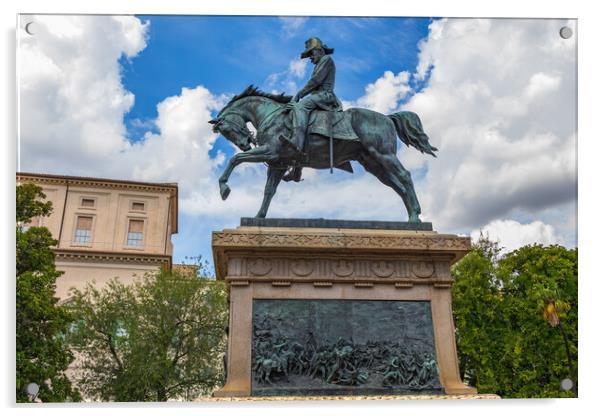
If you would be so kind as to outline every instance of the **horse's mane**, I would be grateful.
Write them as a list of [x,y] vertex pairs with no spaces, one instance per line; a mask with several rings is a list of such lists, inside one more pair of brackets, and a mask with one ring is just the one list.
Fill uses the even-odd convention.
[[259,90],[255,85],[249,85],[244,91],[237,95],[232,98],[224,108],[224,109],[228,107],[233,103],[243,98],[248,97],[254,96],[265,97],[273,100],[277,102],[285,104],[291,102],[292,96],[283,94],[285,93],[275,94],[269,93]]

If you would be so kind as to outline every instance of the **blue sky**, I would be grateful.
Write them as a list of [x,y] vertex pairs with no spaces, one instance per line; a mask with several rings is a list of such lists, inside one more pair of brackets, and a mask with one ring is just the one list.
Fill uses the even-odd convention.
[[[436,159],[399,144],[397,157],[412,174],[425,221],[431,221],[438,232],[477,236],[482,229],[509,250],[530,243],[577,245],[576,104],[576,38],[561,39],[557,30],[566,24],[576,30],[576,21],[568,19],[487,19],[294,17],[210,16],[97,16],[23,15],[21,25],[34,21],[36,37],[19,32],[20,151],[19,170],[45,173],[178,183],[180,191],[179,233],[173,237],[176,263],[191,255],[211,260],[211,231],[238,226],[240,216],[254,216],[260,205],[265,178],[264,165],[240,165],[230,179],[232,193],[226,202],[220,199],[217,180],[235,149],[226,139],[211,132],[208,122],[231,97],[252,83],[267,91],[297,92],[307,80],[313,65],[298,58],[306,39],[316,35],[336,51],[333,56],[337,66],[336,93],[346,107],[364,107],[387,114],[406,109],[418,113],[432,144],[440,149]],[[355,173],[304,170],[304,182],[281,184],[268,213],[271,217],[304,217],[406,221],[407,215],[398,196],[353,162]]]
[[[182,87],[192,88],[202,85],[213,91],[235,95],[251,83],[267,91],[278,89],[279,85],[269,85],[268,75],[286,71],[290,61],[297,59],[304,46],[304,40],[317,35],[328,45],[335,48],[335,60],[337,67],[336,92],[340,99],[350,101],[362,95],[366,85],[388,70],[396,72],[415,69],[418,58],[418,42],[427,36],[430,18],[346,18],[328,17],[290,18],[285,20],[271,16],[153,16],[139,15],[140,20],[149,21],[148,46],[133,59],[121,58],[124,87],[136,96],[135,104],[125,117],[129,140],[140,140],[142,132],[148,130],[148,123],[157,117],[157,103],[166,97],[179,94]],[[219,138],[215,150],[222,150],[231,155],[232,149]],[[304,22],[299,28],[290,22]],[[288,94],[297,92],[283,88]]]
[[[182,87],[193,88],[197,85],[203,85],[212,91],[235,95],[251,83],[267,91],[277,87],[268,84],[268,75],[286,71],[290,61],[297,59],[304,46],[304,40],[317,35],[328,45],[335,48],[334,58],[337,66],[336,92],[340,99],[350,101],[362,95],[366,85],[388,70],[397,73],[401,71],[413,71],[418,62],[418,42],[428,35],[429,18],[356,18],[310,17],[303,21],[303,27],[295,28],[278,17],[192,16],[140,16],[141,20],[150,21],[147,47],[133,59],[122,58],[123,86],[136,96],[135,104],[125,118],[129,140],[140,140],[141,132],[149,129],[145,122],[142,129],[136,121],[153,121],[157,116],[156,104],[166,97],[179,94]],[[206,219],[180,214],[180,235],[174,236],[175,261],[183,261],[186,256],[202,255],[205,259],[212,255],[208,246],[210,233],[214,228]],[[218,137],[211,155],[221,150],[229,157],[235,152],[223,137]],[[305,81],[312,70],[307,67]],[[237,217],[230,226],[237,225]]]

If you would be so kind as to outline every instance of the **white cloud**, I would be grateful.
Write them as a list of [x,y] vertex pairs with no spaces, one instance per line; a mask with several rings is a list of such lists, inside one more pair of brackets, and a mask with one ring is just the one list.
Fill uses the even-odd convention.
[[433,145],[439,148],[438,159],[430,158],[401,145],[397,154],[404,165],[410,170],[426,169],[426,177],[414,181],[425,219],[433,222],[438,230],[461,232],[483,226],[496,218],[514,216],[531,221],[548,218],[556,229],[563,230],[564,241],[577,243],[573,218],[576,205],[576,35],[567,41],[558,36],[558,28],[567,25],[574,28],[575,22],[563,20],[487,19],[444,19],[435,21],[430,25],[429,34],[419,45],[419,62],[414,75],[403,72],[395,76],[389,71],[366,87],[365,94],[357,100],[343,103],[345,107],[360,106],[387,113],[399,110],[399,103],[408,96],[412,79],[427,82],[426,87],[409,99],[402,109],[418,113]]
[[[400,156],[409,169],[428,168],[425,178],[415,180],[425,219],[434,222],[435,229],[445,232],[465,232],[482,227],[497,218],[521,218],[521,233],[569,241],[576,189],[575,156],[575,37],[565,41],[558,36],[557,26],[568,22],[549,20],[496,20],[456,19],[432,22],[429,38],[422,42],[416,77],[425,76],[432,66],[427,87],[411,98],[403,108],[418,112],[434,146],[441,148],[437,160],[401,145]],[[36,16],[39,35],[20,39],[21,170],[179,182],[182,213],[201,215],[210,222],[241,216],[252,216],[259,209],[265,182],[264,165],[239,165],[229,182],[233,192],[225,203],[219,196],[217,178],[222,168],[223,155],[214,160],[208,156],[217,138],[207,121],[226,101],[203,86],[187,89],[158,103],[157,133],[148,133],[135,145],[126,140],[123,118],[134,103],[134,96],[121,85],[119,56],[133,57],[145,48],[148,26],[135,17],[74,17],[65,22]],[[281,184],[268,215],[363,219],[403,220],[407,217],[399,196],[356,166],[356,174],[304,171],[304,182]],[[400,102],[410,94],[410,73],[385,71],[384,75],[366,87],[365,95],[350,103],[388,113],[399,110]],[[307,61],[292,60],[285,71],[271,76],[271,85],[294,94],[307,69]]]
[[529,83],[526,90],[526,95],[529,99],[533,99],[540,95],[549,94],[555,92],[559,87],[561,83],[561,77],[548,74],[541,72],[539,72],[531,76]]
[[557,235],[553,226],[544,223],[540,221],[536,221],[526,224],[522,224],[513,220],[494,220],[480,229],[473,230],[470,235],[472,240],[475,241],[482,235],[487,237],[491,240],[501,243],[502,252],[509,252],[528,244],[540,244],[544,245],[559,244],[563,244],[562,239]]
[[304,26],[308,19],[308,17],[280,17],[279,19],[281,23],[283,30],[288,37],[292,36],[295,34]]
[[383,75],[373,83],[368,84],[365,88],[365,94],[357,100],[343,103],[345,108],[354,107],[362,107],[386,114],[390,113],[397,109],[400,100],[406,97],[411,90],[409,83],[410,74],[406,71],[399,72],[396,76],[392,71],[385,71]]
[[216,188],[215,184],[209,182],[215,170],[224,160],[223,154],[219,154],[214,160],[208,156],[217,137],[211,130],[211,126],[208,122],[211,118],[211,112],[221,108],[224,104],[223,98],[213,96],[206,88],[199,86],[193,89],[183,88],[180,95],[167,98],[157,105],[158,116],[156,122],[160,134],[147,133],[144,140],[135,144],[128,151],[117,156],[119,161],[128,165],[133,178],[148,181],[169,181],[178,182],[182,191],[182,196],[185,200],[200,190],[207,190],[208,186]]
[[299,78],[303,78],[305,74],[307,66],[308,60],[306,59],[296,59],[298,60],[294,60],[290,61],[289,66],[288,72],[293,76]]
[[558,28],[565,25],[574,26],[574,21],[559,20],[491,19],[444,19],[431,23],[429,37],[421,43],[417,77],[425,77],[431,67],[429,82],[424,90],[413,96],[403,108],[418,113],[433,144],[440,149],[437,159],[427,159],[428,172],[419,190],[425,215],[440,228],[451,230],[479,227],[495,219],[520,214],[535,221],[546,208],[563,205],[566,210],[574,209],[576,201],[576,65],[575,36],[567,41],[558,36]]
[[[179,95],[166,98],[157,105],[158,118],[153,122],[159,131],[158,135],[148,132],[138,141],[132,143],[126,139],[123,118],[134,104],[134,94],[125,90],[121,82],[119,59],[123,55],[132,58],[146,47],[146,34],[148,26],[135,17],[83,16],[35,16],[37,31],[35,36],[20,38],[20,71],[20,170],[53,173],[179,183],[183,207],[191,206],[189,201],[197,201],[204,206],[221,202],[215,180],[217,167],[223,162],[224,156],[220,152],[213,160],[208,156],[217,137],[210,129],[211,112],[220,109],[225,103],[225,96],[216,96],[201,86],[191,89],[184,87]],[[137,127],[149,127],[150,122],[137,120]]]
[[[62,171],[66,165],[71,171],[84,170],[90,166],[98,166],[99,160],[128,149],[129,145],[124,139],[125,130],[122,120],[124,114],[134,105],[134,95],[123,88],[118,60],[123,55],[131,58],[145,48],[148,25],[133,17],[59,16],[35,16],[36,36],[29,36],[20,31],[19,49],[20,87],[20,125],[21,169]],[[66,161],[68,155],[75,156]]]
[[276,94],[283,91],[288,94],[295,95],[301,87],[300,83],[305,76],[307,68],[308,60],[306,59],[294,59],[289,62],[287,70],[270,74],[266,79],[266,87]]

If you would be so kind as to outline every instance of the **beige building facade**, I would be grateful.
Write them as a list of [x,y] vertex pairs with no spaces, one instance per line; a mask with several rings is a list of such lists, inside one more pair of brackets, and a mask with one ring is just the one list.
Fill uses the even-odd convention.
[[154,183],[31,173],[16,173],[17,183],[34,183],[42,188],[47,200],[52,202],[53,211],[50,216],[33,219],[30,225],[47,227],[58,242],[54,250],[56,255],[55,264],[64,274],[56,280],[56,295],[63,300],[68,299],[71,288],[83,289],[87,284],[93,282],[99,289],[116,276],[122,283],[131,283],[136,277],[163,267],[172,268],[173,246],[170,237],[178,231],[178,186],[173,183]]

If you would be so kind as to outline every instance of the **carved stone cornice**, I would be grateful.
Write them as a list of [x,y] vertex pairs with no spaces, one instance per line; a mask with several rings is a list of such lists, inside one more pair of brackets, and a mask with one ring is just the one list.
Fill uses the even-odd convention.
[[[381,230],[345,229],[321,229],[250,227],[240,227],[213,233],[212,244],[217,278],[240,276],[283,278],[293,276],[296,280],[300,277],[332,277],[338,280],[351,275],[381,279],[394,277],[400,279],[450,278],[436,273],[437,258],[443,258],[445,265],[439,268],[448,270],[450,265],[465,255],[470,250],[470,238],[433,232]],[[229,261],[241,258],[239,263]]]
[[154,255],[135,253],[123,253],[96,251],[73,250],[61,249],[53,249],[56,261],[98,262],[103,263],[136,264],[153,266],[152,265],[171,267],[172,261],[172,257],[167,255]]
[[23,172],[17,172],[16,177],[17,183],[24,182],[30,182],[44,184],[64,185],[103,188],[114,189],[121,189],[138,191],[161,192],[167,192],[177,197],[178,187],[176,183],[158,183],[110,179],[102,178],[84,177],[33,173]]

